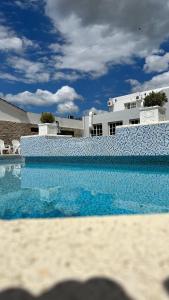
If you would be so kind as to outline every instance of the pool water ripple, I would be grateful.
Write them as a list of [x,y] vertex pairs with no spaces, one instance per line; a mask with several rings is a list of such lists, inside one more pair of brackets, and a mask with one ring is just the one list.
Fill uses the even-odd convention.
[[169,212],[169,166],[164,164],[153,164],[119,165],[114,164],[109,166],[105,165],[80,164],[30,163],[26,164],[0,164],[0,219],[37,218],[72,217],[85,216],[96,216],[115,215],[164,213]]

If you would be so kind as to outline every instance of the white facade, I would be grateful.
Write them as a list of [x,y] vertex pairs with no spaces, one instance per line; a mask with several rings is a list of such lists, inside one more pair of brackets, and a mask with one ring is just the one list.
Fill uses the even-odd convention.
[[41,124],[37,125],[39,126],[39,134],[40,136],[49,135],[57,135],[59,130],[58,131],[58,127],[57,124],[49,123],[44,123],[46,124]]
[[[88,137],[94,135],[101,135],[105,136],[109,135],[114,134],[116,126],[119,126],[132,124],[136,124],[140,122],[140,110],[142,107],[144,98],[152,92],[165,92],[168,99],[168,103],[165,104],[165,119],[169,121],[169,86],[168,87],[145,91],[122,96],[118,97],[110,98],[107,104],[108,104],[109,112],[99,113],[92,116],[92,123],[93,131],[91,128],[91,117],[86,115],[83,119],[84,125],[84,136]],[[162,120],[164,116],[158,109],[153,113],[154,117],[154,120]]]
[[[72,119],[57,117],[55,119],[59,124],[60,132],[61,134],[81,136],[82,135],[88,137],[92,135],[101,135],[105,136],[110,135],[114,133],[114,127],[124,125],[135,124],[140,122],[140,109],[142,105],[144,98],[153,91],[156,92],[165,92],[169,101],[169,85],[168,87],[151,90],[140,92],[118,97],[110,98],[108,102],[109,109],[110,110],[106,112],[83,117],[83,121],[81,120]],[[38,125],[40,122],[40,114],[33,113],[25,111],[13,105],[2,99],[0,99],[0,121],[8,121],[12,122],[21,123],[33,124]],[[165,116],[166,120],[169,120],[169,102],[165,106],[166,112]],[[163,116],[158,114],[159,121]],[[93,128],[95,132],[92,133]]]
[[[153,92],[160,92],[164,91],[167,95],[168,93],[168,100],[169,98],[169,85],[168,87],[151,90],[140,92],[130,94],[118,97],[110,98],[108,102],[112,103],[112,106],[110,105],[110,111],[116,112],[117,111],[125,110],[126,108],[126,104],[132,103],[136,103],[136,107],[141,107],[141,103],[147,95],[148,95]],[[111,108],[112,107],[112,110]]]
[[29,120],[27,115],[25,111],[15,106],[10,104],[2,99],[0,99],[0,121],[8,121],[20,123],[29,123]]
[[157,106],[153,106],[155,107],[144,107],[140,109],[140,124],[146,124],[157,123],[161,122],[166,121],[166,108]]

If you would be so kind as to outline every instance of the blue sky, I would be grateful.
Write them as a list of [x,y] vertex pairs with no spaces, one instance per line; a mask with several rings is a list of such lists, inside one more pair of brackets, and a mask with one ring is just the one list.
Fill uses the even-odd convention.
[[89,109],[103,110],[107,109],[106,104],[109,97],[119,96],[132,92],[160,87],[169,85],[169,4],[168,0],[155,1],[147,0],[121,0],[119,5],[119,0],[12,0],[0,0],[0,55],[1,59],[0,70],[0,96],[10,102],[32,112],[51,111],[58,115],[82,115]]

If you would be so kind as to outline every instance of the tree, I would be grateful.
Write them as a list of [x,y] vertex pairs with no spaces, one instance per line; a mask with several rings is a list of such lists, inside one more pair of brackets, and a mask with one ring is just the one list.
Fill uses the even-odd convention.
[[168,99],[165,93],[163,92],[156,92],[158,93],[153,92],[151,93],[145,97],[144,101],[144,105],[145,107],[160,106],[162,107],[167,101],[168,103]]
[[44,112],[41,114],[41,118],[40,119],[41,123],[54,123],[55,122],[55,118],[53,114],[48,112]]

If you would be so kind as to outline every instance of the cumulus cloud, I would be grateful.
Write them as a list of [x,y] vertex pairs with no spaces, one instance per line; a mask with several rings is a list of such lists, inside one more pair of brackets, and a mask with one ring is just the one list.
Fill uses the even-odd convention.
[[0,54],[2,51],[4,61],[3,68],[0,73],[0,78],[5,80],[23,82],[27,83],[38,82],[45,82],[49,80],[49,75],[46,70],[42,63],[32,62],[23,58],[27,54],[27,50],[36,50],[40,48],[37,43],[28,39],[24,36],[19,36],[8,26],[2,24],[2,20],[4,24],[6,19],[0,18]]
[[77,113],[79,111],[79,107],[76,105],[75,104],[73,101],[69,101],[69,102],[59,104],[57,107],[57,112],[62,113],[60,114],[71,113]]
[[20,81],[20,79],[13,75],[9,73],[5,72],[0,72],[0,79],[7,80],[7,81],[11,81],[15,82],[16,81]]
[[60,80],[73,81],[79,80],[78,79],[83,77],[83,74],[79,74],[75,72],[63,73],[65,72],[58,72],[54,74],[52,78],[54,80],[58,80],[56,81]]
[[23,49],[23,40],[21,38],[17,37],[17,35],[7,27],[3,25],[0,25],[0,51],[7,51],[11,50],[15,51],[19,51]]
[[152,77],[152,79],[144,82],[145,83],[139,83],[141,82],[132,79],[128,80],[132,87],[132,91],[135,92],[141,91],[154,89],[161,88],[169,86],[169,71]]
[[130,84],[132,88],[133,91],[140,91],[141,87],[141,85],[139,81],[135,79],[127,79],[126,82]]
[[156,55],[154,54],[147,57],[146,58],[144,67],[144,71],[148,73],[154,72],[158,72],[159,73],[165,71],[169,69],[169,52],[162,55]]
[[31,61],[20,57],[13,56],[8,59],[8,64],[15,70],[18,80],[22,81],[27,83],[40,82],[48,82],[50,78],[50,76],[49,72],[46,71],[46,67],[44,63]]
[[84,115],[89,115],[89,112],[94,112],[92,113],[99,114],[107,112],[106,111],[98,109],[94,107],[93,107],[89,109],[84,111]]
[[[154,50],[159,48],[160,44],[169,37],[168,26],[169,28],[169,4],[168,0],[141,0],[121,0],[119,3],[119,0],[84,0],[45,0],[46,4],[45,11],[52,21],[56,29],[59,30],[65,42],[61,47],[56,46],[56,52],[61,52],[61,55],[56,55],[56,67],[62,69],[72,69],[93,74],[93,76],[99,76],[105,74],[110,66],[125,63],[132,63],[136,56],[144,58],[151,54]],[[54,51],[55,46],[51,46]]]
[[19,52],[29,47],[33,47],[37,46],[30,40],[24,37],[18,37],[16,33],[7,26],[1,24],[0,27],[0,51],[6,52],[7,51],[12,51]]
[[45,90],[37,89],[35,93],[27,91],[22,92],[14,95],[12,94],[2,95],[2,97],[11,103],[17,104],[21,106],[25,106],[29,105],[36,106],[42,106],[57,105],[57,111],[62,112],[60,113],[73,112],[77,112],[78,110],[78,106],[74,104],[75,99],[76,100],[82,100],[82,96],[77,93],[74,88],[67,86],[63,86],[63,87],[59,89],[54,93],[50,92],[51,91]]

